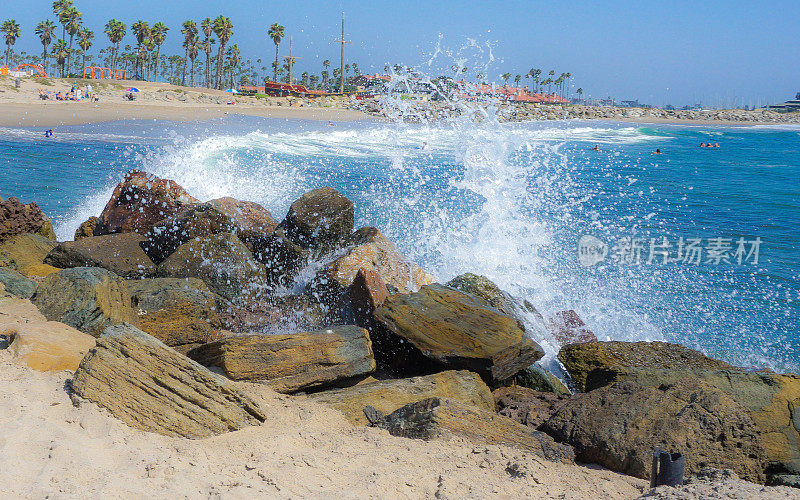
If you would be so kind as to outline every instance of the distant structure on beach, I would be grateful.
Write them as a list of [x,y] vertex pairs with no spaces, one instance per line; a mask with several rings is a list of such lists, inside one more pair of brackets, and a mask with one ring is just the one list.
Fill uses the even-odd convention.
[[800,92],[798,92],[795,97],[795,99],[786,101],[784,104],[774,105],[769,106],[769,108],[781,112],[800,111]]

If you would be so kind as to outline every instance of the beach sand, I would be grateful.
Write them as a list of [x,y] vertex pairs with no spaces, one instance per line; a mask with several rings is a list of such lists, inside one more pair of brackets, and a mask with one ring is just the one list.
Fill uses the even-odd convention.
[[[0,126],[19,127],[51,127],[121,120],[143,120],[202,121],[232,114],[267,117],[332,121],[349,121],[372,118],[362,112],[342,108],[342,98],[328,98],[311,100],[291,98],[275,98],[257,99],[253,97],[238,96],[222,91],[137,81],[121,82],[79,80],[79,85],[82,89],[90,82],[100,98],[100,102],[91,102],[87,99],[78,102],[70,101],[43,100],[39,98],[39,91],[54,92],[68,92],[75,79],[41,79],[23,78],[19,89],[15,88],[13,79],[0,76]],[[131,85],[139,89],[135,101],[125,101],[123,96]],[[228,105],[233,100],[237,101],[235,105]]]
[[265,424],[203,440],[171,438],[132,429],[91,403],[84,402],[75,408],[64,388],[70,373],[38,373],[15,363],[7,351],[0,351],[0,378],[3,396],[0,400],[0,498],[244,498],[261,497],[418,498],[636,498],[646,482],[592,466],[556,464],[508,447],[478,445],[455,439],[426,442],[390,436],[385,430],[352,427],[339,412],[304,398],[279,395],[262,386],[240,384],[262,405],[268,416]]

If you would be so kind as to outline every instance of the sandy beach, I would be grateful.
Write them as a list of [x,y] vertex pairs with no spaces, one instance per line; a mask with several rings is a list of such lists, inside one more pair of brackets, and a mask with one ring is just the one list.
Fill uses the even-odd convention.
[[[39,98],[39,91],[55,93],[68,91],[75,80],[57,79],[22,79],[20,89],[15,88],[13,79],[0,76],[0,126],[21,127],[50,127],[122,120],[143,120],[202,121],[232,114],[289,119],[301,119],[331,121],[349,121],[371,118],[365,114],[358,111],[343,108],[339,102],[330,98],[313,100],[289,98],[274,98],[258,99],[251,97],[235,96],[230,93],[216,90],[174,86],[169,84],[134,81],[113,82],[78,80],[81,89],[91,82],[100,102],[92,102],[87,99],[77,102],[71,101],[43,100]],[[139,89],[135,101],[124,100],[126,89],[132,87]]]

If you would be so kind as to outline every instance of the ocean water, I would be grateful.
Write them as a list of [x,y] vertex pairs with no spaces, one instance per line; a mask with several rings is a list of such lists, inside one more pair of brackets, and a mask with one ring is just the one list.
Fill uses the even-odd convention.
[[[645,125],[592,121],[479,125],[457,122],[434,126],[371,121],[335,124],[240,117],[228,117],[198,124],[139,121],[57,128],[54,138],[45,140],[40,129],[0,129],[0,196],[37,202],[54,220],[59,238],[69,239],[80,222],[100,212],[123,173],[134,167],[176,180],[197,198],[236,197],[261,203],[280,220],[293,200],[310,189],[330,184],[355,201],[357,224],[378,226],[398,247],[444,282],[465,271],[484,274],[515,295],[528,299],[545,315],[574,308],[600,339],[675,341],[739,365],[798,371],[800,362],[800,128]],[[596,264],[579,258],[578,243],[590,241],[606,257]],[[546,332],[532,327],[533,334],[552,356],[558,348]],[[700,142],[717,142],[721,148],[698,148]]]

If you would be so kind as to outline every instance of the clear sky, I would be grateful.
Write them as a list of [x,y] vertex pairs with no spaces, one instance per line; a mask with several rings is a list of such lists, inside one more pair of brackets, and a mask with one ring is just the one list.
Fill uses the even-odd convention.
[[[171,28],[165,45],[166,53],[182,53],[180,23],[189,18],[198,20],[223,14],[231,18],[236,30],[231,43],[238,43],[245,58],[274,59],[274,47],[265,34],[270,23],[279,21],[294,38],[295,55],[301,57],[295,71],[321,72],[324,58],[338,64],[339,47],[332,41],[339,36],[341,11],[347,14],[348,60],[358,62],[361,72],[382,71],[385,64],[400,63],[425,68],[438,45],[445,51],[457,51],[472,39],[481,47],[491,43],[494,60],[490,63],[488,54],[468,49],[467,67],[489,66],[488,76],[499,82],[501,73],[523,74],[532,68],[572,73],[575,88],[582,87],[588,96],[633,99],[655,104],[687,104],[701,102],[705,105],[760,104],[785,101],[800,91],[800,6],[796,0],[662,1],[482,1],[392,0],[266,1],[236,0],[76,0],[76,6],[84,15],[84,23],[96,32],[95,49],[108,44],[101,30],[108,18],[117,18],[129,25],[138,19],[164,22]],[[22,25],[23,35],[16,48],[31,51],[42,50],[32,29],[38,21],[53,17],[50,0],[15,1],[1,0],[0,20],[14,18]],[[453,64],[449,57],[440,53],[432,66],[446,68]],[[134,42],[129,34],[124,43]]]

